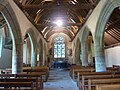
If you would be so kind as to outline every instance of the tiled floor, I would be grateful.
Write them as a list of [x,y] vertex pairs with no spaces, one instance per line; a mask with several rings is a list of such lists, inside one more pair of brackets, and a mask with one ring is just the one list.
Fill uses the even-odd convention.
[[75,82],[71,79],[69,75],[69,71],[61,69],[53,69],[55,70],[50,70],[50,74],[49,78],[47,82],[45,82],[44,87],[44,89],[42,90],[79,90]]

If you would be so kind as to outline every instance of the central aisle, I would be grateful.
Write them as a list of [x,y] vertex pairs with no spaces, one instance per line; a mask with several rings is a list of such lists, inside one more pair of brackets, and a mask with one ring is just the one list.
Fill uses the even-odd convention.
[[47,82],[45,82],[44,87],[44,89],[42,90],[79,90],[76,84],[71,78],[69,75],[69,71],[68,71],[61,69],[53,69],[55,70],[50,70],[50,73],[49,78]]

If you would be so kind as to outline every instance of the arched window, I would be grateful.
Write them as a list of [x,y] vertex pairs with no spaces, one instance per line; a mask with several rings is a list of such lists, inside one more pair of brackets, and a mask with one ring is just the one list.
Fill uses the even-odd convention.
[[65,44],[63,36],[59,36],[55,38],[54,41],[54,58],[65,58]]

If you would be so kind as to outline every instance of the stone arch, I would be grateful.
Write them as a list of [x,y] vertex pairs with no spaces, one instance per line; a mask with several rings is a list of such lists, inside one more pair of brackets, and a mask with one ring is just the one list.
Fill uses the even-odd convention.
[[102,11],[101,9],[101,12],[99,16],[99,20],[98,18],[97,23],[95,34],[95,40],[100,42],[98,43],[101,45],[103,45],[103,38],[104,34],[105,26],[111,14],[116,7],[120,6],[120,1],[118,0],[112,0],[110,1],[106,1],[105,5],[104,6]]
[[38,65],[41,66],[43,65],[43,42],[41,38],[39,41],[39,60]]
[[21,35],[20,27],[19,25],[15,14],[14,11],[10,5],[7,1],[8,0],[1,0],[0,3],[0,11],[4,17],[5,19],[11,34],[12,38],[13,45],[12,48],[12,73],[17,73],[22,72],[22,67],[23,57],[22,59],[23,55],[23,53],[24,52],[20,51],[20,49],[23,50],[22,33]]
[[43,65],[47,65],[47,63],[46,58],[47,60],[46,55],[47,57],[46,52],[46,44],[44,42],[43,54]]
[[106,1],[104,5],[104,7],[102,7],[101,14],[100,12],[99,18],[96,25],[97,25],[96,28],[94,39],[94,43],[95,57],[95,61],[96,61],[95,65],[96,67],[96,71],[99,71],[97,72],[102,71],[106,71],[105,59],[104,48],[104,44],[103,40],[104,36],[105,26],[111,14],[116,7],[120,6],[120,0],[109,0],[111,1]]
[[88,37],[90,33],[92,37],[92,34],[89,28],[87,26],[83,29],[81,39],[81,56],[82,64],[83,66],[87,66],[88,64],[88,54],[89,56],[88,49]]
[[79,37],[78,37],[76,42],[75,53],[75,61],[76,65],[82,65],[81,58],[80,59],[81,51],[81,45]]
[[31,67],[33,67],[37,66],[37,47],[36,49],[37,45],[37,40],[34,32],[33,29],[29,28],[26,33],[27,36],[28,34],[28,37],[30,40],[31,53],[31,57],[30,64],[31,62]]

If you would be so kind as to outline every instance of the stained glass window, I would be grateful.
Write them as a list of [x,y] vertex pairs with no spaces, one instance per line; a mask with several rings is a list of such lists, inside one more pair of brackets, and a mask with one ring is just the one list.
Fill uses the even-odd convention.
[[57,36],[59,37],[55,38],[54,43],[54,58],[65,58],[65,47],[64,38],[61,36]]

